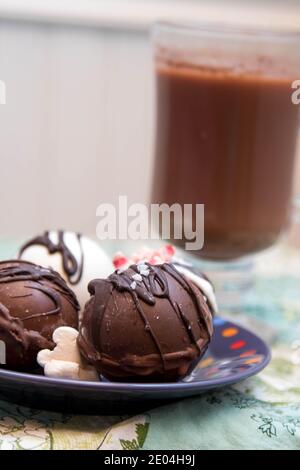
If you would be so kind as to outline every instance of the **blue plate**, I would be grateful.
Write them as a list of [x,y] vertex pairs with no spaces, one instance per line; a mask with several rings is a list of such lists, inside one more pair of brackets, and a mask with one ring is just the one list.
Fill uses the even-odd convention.
[[81,382],[69,380],[47,378],[43,376],[16,372],[2,369],[0,373],[0,399],[6,400],[36,408],[76,413],[111,414],[135,413],[179,399],[197,395],[205,391],[232,384],[247,378],[261,371],[268,363],[270,359],[270,350],[262,340],[249,331],[229,321],[216,317],[214,321],[214,333],[213,338],[205,355],[195,367],[189,375],[179,382],[159,383],[119,383],[106,381],[98,382]]

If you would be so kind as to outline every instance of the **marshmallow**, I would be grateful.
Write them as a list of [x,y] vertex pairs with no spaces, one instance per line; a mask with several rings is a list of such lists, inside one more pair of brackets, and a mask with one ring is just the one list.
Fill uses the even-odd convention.
[[56,344],[56,346],[53,350],[45,349],[40,351],[37,356],[37,361],[40,366],[44,368],[44,372],[45,376],[56,378],[60,378],[76,380],[99,381],[99,376],[94,368],[85,363],[78,350],[77,343],[78,331],[73,328],[64,326],[56,329],[53,334],[53,340]]

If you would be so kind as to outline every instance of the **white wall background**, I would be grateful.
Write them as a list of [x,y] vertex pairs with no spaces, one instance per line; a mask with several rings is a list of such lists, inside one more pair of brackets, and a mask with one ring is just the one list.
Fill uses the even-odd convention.
[[141,33],[63,26],[5,22],[0,23],[0,76],[7,84],[7,104],[0,107],[0,194],[1,234],[34,233],[46,227],[66,227],[90,233],[95,233],[95,210],[100,201],[112,201],[117,194],[126,194],[134,200],[142,201],[148,198],[152,146],[151,131],[152,81],[151,52],[147,35]]
[[46,228],[63,227],[94,234],[96,225],[95,210],[100,201],[114,202],[119,194],[127,194],[131,201],[146,201],[150,191],[153,148],[154,96],[151,48],[147,28],[155,18],[225,21],[229,20],[266,25],[284,23],[291,28],[300,25],[295,2],[275,2],[281,9],[272,8],[271,1],[262,3],[244,2],[148,1],[143,2],[129,1],[119,2],[70,0],[34,1],[0,0],[0,79],[5,81],[7,86],[7,104],[0,107],[0,236],[13,236],[30,235]]

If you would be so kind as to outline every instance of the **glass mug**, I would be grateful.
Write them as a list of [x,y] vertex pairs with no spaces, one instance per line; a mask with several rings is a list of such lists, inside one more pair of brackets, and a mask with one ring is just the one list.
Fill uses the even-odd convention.
[[[155,25],[153,34],[157,91],[156,150],[152,202],[172,204],[205,204],[204,247],[198,253],[190,252],[206,259],[220,261],[235,260],[270,247],[287,229],[291,213],[292,186],[299,122],[300,105],[292,104],[292,82],[300,78],[300,34],[206,26],[192,27],[162,23]],[[183,245],[186,240],[173,239],[173,243]]]

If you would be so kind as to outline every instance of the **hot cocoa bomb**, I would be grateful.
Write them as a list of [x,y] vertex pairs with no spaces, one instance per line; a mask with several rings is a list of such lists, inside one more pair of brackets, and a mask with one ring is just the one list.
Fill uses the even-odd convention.
[[94,280],[87,286],[92,297],[86,305],[78,339],[78,345],[82,355],[105,377],[112,380],[175,381],[186,375],[192,364],[202,356],[206,350],[213,332],[212,319],[213,313],[198,286],[177,270],[173,264],[151,265],[147,263],[131,266],[123,272],[117,271],[104,280]]
[[29,370],[37,367],[36,356],[41,349],[51,349],[55,346],[52,340],[53,331],[60,326],[70,326],[78,329],[78,317],[79,305],[75,296],[58,273],[50,269],[43,268],[28,262],[15,261],[5,261],[0,263],[0,340],[4,342],[6,351],[6,367],[16,370]]

